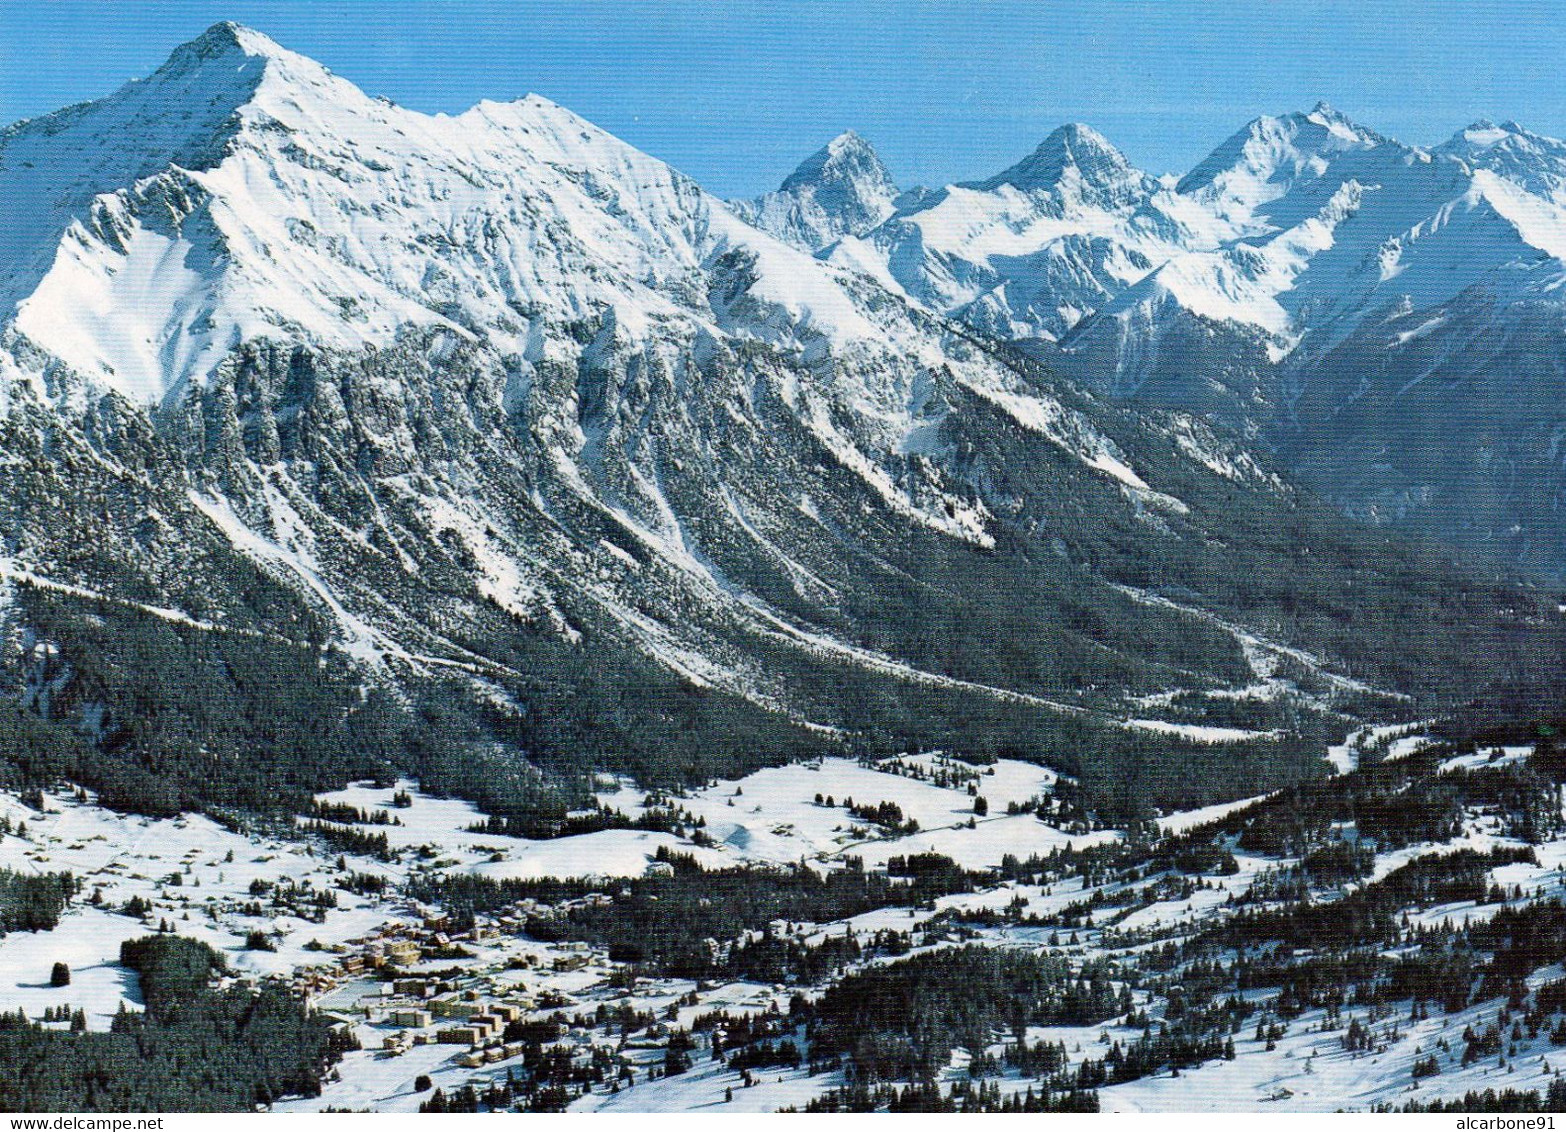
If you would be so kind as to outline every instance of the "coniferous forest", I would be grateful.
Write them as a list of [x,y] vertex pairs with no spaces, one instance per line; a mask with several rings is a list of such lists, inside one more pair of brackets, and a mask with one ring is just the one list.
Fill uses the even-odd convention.
[[107,1033],[54,1029],[15,1013],[0,1017],[0,1062],[9,1070],[0,1077],[0,1110],[18,1112],[250,1111],[283,1095],[318,1092],[321,1074],[356,1043],[339,1028],[305,1007],[295,995],[278,986],[214,988],[211,983],[224,972],[220,958],[206,946],[176,935],[155,935],[125,943],[121,962],[138,974],[145,1012],[121,1012]]

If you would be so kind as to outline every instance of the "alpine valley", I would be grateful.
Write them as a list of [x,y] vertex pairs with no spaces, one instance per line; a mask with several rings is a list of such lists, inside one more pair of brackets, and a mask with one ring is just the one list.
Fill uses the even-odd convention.
[[0,131],[0,934],[0,1067],[0,1109],[957,1108],[1559,1106],[1566,1089],[1545,1060],[1566,1037],[1560,895],[1566,851],[1557,745],[1566,563],[1566,143],[1483,122],[1429,151],[1386,139],[1327,108],[1252,122],[1182,179],[1144,174],[1087,125],[1064,126],[1011,168],[976,182],[901,190],[864,138],[840,135],[762,198],[730,202],[541,97],[429,116],[372,96],[251,29],[220,23],[114,94]]

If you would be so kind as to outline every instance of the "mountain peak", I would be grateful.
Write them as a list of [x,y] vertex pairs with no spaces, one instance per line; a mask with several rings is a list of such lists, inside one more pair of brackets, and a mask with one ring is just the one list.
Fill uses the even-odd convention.
[[31,289],[49,268],[53,257],[38,251],[52,246],[73,221],[88,217],[97,195],[130,190],[136,183],[175,168],[191,171],[215,166],[242,127],[246,108],[255,106],[264,86],[287,86],[287,102],[310,85],[324,90],[329,101],[342,102],[344,84],[316,63],[285,50],[263,34],[231,22],[221,22],[173,50],[165,62],[148,77],[132,80],[110,95],[9,126],[0,135],[0,200],[30,202],[30,208],[10,208],[0,239],[0,309]]
[[1457,152],[1481,150],[1505,143],[1535,143],[1551,146],[1559,144],[1556,140],[1530,131],[1515,120],[1508,119],[1498,124],[1488,118],[1480,118],[1457,132],[1440,149],[1447,152]]
[[839,134],[830,141],[824,149],[834,156],[841,156],[851,154],[868,154],[872,156],[877,156],[872,145],[861,135],[853,129],[848,129]]
[[1486,170],[1532,193],[1560,204],[1566,204],[1566,142],[1530,131],[1511,119],[1498,124],[1489,119],[1480,119],[1459,131],[1432,152],[1437,156],[1461,161],[1469,170]]
[[1053,189],[1073,183],[1099,194],[1107,190],[1118,196],[1132,189],[1149,189],[1150,178],[1134,167],[1116,147],[1097,131],[1084,123],[1068,123],[1052,131],[1031,154],[999,174],[972,187],[990,191],[1007,184],[1024,191]]
[[1319,100],[1309,112],[1287,115],[1283,121],[1293,120],[1303,127],[1314,127],[1325,130],[1328,137],[1356,144],[1378,144],[1386,139],[1372,130],[1359,124],[1324,100]]
[[852,130],[844,131],[799,164],[777,190],[752,201],[730,202],[745,220],[796,246],[813,252],[846,235],[861,235],[890,216],[901,192],[870,142]]
[[262,34],[231,20],[224,20],[213,24],[198,37],[181,47],[200,53],[214,54],[233,49],[247,50],[247,42],[262,40],[275,48],[276,44]]
[[263,33],[232,21],[222,21],[212,25],[199,36],[175,48],[160,71],[184,70],[227,56],[239,56],[250,58],[297,60],[305,58],[284,48]]
[[200,99],[205,93],[224,98],[234,91],[254,90],[268,77],[296,86],[333,87],[333,97],[339,96],[346,85],[319,62],[285,48],[263,33],[230,20],[214,24],[199,36],[173,50],[164,64],[148,78],[131,83],[127,89],[161,89],[160,97],[170,97],[183,90],[183,96]]
[[1288,181],[1297,176],[1319,171],[1321,163],[1345,152],[1370,150],[1394,142],[1355,122],[1323,100],[1309,111],[1257,117],[1217,148],[1177,184],[1177,192],[1189,193],[1209,188],[1216,183],[1237,176],[1245,182]]
[[1326,129],[1329,133],[1346,139],[1351,138],[1359,139],[1379,137],[1334,107],[1325,100],[1318,100],[1310,111],[1287,116],[1306,124]]
[[1117,148],[1103,135],[1091,126],[1081,122],[1070,122],[1057,127],[1041,142],[1036,152],[1056,152],[1094,154],[1106,154],[1124,160]]
[[790,193],[810,185],[818,193],[825,187],[853,183],[862,187],[884,188],[895,196],[897,189],[888,171],[871,144],[855,131],[847,130],[835,137],[826,145],[799,164],[780,186],[779,192]]

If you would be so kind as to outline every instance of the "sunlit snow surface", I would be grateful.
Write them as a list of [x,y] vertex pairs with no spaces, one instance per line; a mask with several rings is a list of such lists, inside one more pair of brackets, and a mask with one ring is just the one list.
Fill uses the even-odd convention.
[[[572,345],[547,328],[613,311],[613,333],[627,344],[707,336],[760,337],[804,355],[895,358],[904,384],[921,368],[951,364],[936,338],[857,278],[753,228],[687,178],[542,97],[478,104],[463,114],[426,116],[368,96],[315,63],[248,29],[221,26],[181,49],[158,72],[99,102],[19,124],[1,138],[0,199],[19,203],[0,242],[0,312],[16,303],[15,331],[94,381],[143,404],[158,403],[188,382],[202,382],[225,353],[241,342],[272,340],[354,351],[391,344],[410,329],[443,328],[525,368]],[[889,389],[865,389],[858,407],[886,450],[896,448],[916,424]],[[750,263],[744,316],[707,292],[715,262],[738,253]],[[1008,387],[999,367],[966,365],[960,375],[1024,415],[1031,399]],[[878,489],[892,491],[878,465],[861,457],[813,410],[806,419]],[[1042,431],[1092,462],[1104,446],[1053,424]],[[64,151],[93,158],[88,173],[71,177],[54,157]],[[189,103],[213,119],[200,129],[166,109]],[[977,518],[958,516],[954,533],[982,536]],[[923,522],[945,523],[939,510],[919,513]]]

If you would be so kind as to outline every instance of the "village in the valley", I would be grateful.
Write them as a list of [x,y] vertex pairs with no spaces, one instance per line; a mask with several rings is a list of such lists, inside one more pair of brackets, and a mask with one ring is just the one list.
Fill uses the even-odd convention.
[[[1117,843],[1123,831],[1088,828],[1061,799],[1057,774],[1003,759],[982,766],[930,753],[877,762],[834,759],[769,769],[667,798],[606,781],[598,802],[631,817],[679,812],[675,828],[620,827],[537,841],[491,833],[470,803],[425,795],[413,783],[359,784],[324,796],[290,828],[231,828],[202,815],[159,819],[110,813],[81,790],[0,795],[0,861],[11,869],[70,871],[78,892],[55,929],[0,938],[0,1007],[63,1028],[108,1029],[117,1013],[141,1008],[136,975],[120,963],[121,944],[155,932],[204,942],[223,958],[226,982],[282,981],[337,1027],[351,1049],[328,1073],[320,1096],[277,1100],[279,1110],[413,1110],[462,1098],[509,1102],[552,1107],[764,1111],[803,1106],[844,1084],[840,1068],[811,1064],[800,1009],[824,990],[799,978],[677,978],[641,963],[637,948],[605,946],[581,927],[647,900],[680,869],[786,875],[802,867],[824,876],[857,869],[905,885],[909,861],[932,861],[978,881],[928,899],[897,899],[827,923],[779,919],[731,938],[690,941],[720,971],[734,948],[766,944],[806,956],[844,947],[849,970],[972,943],[1060,958],[1082,972],[1183,939],[1271,890],[1292,862],[1234,846],[1192,875],[1030,881],[1018,861]],[[1434,1046],[1491,1023],[1482,1007],[1412,1023],[1366,1014],[1366,1049],[1346,1049],[1331,1018],[1315,1010],[1234,1036],[1224,1058],[1103,1089],[1105,1107],[1266,1104],[1298,1110],[1393,1102],[1412,1089],[1486,1085],[1494,1066],[1466,1060],[1432,1082],[1407,1073]],[[1145,990],[1107,985],[1125,1015],[1094,1026],[1029,1026],[1026,1040],[1059,1046],[1066,1070],[1131,1043],[1173,1005]],[[1496,867],[1491,876],[1523,900],[1561,892],[1566,840],[1532,846],[1535,863]],[[1333,752],[1337,771],[1351,774],[1366,744],[1384,758],[1406,757],[1424,742],[1416,733],[1368,730]],[[993,1049],[954,1048],[941,1080],[963,1088],[980,1058],[990,1079],[1009,1039],[998,1033]],[[466,908],[425,897],[464,891],[455,883],[536,888],[535,894]],[[1539,1086],[1553,1079],[1546,1046],[1508,1061],[1507,1084]],[[1495,817],[1475,810],[1458,847],[1488,850],[1511,842]],[[1206,826],[1244,808],[1244,801],[1161,818],[1166,835]],[[1517,765],[1529,752],[1510,748],[1451,759],[1442,773]],[[1452,924],[1494,914],[1496,906],[1472,902],[1416,912],[1419,924]],[[1367,845],[1378,877],[1449,845],[1378,852]],[[1020,1093],[1032,1086],[1026,1074],[999,1072],[997,1086]],[[68,969],[64,986],[48,978],[56,963]]]

